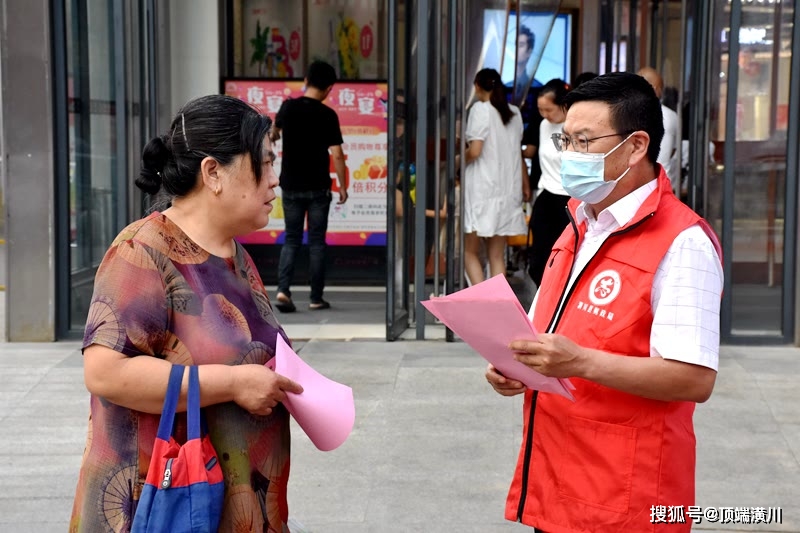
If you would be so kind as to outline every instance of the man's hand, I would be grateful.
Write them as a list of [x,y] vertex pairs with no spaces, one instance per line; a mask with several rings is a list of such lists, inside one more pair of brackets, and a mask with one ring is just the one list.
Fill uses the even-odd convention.
[[493,387],[496,392],[504,396],[513,396],[524,392],[526,389],[525,385],[518,381],[509,379],[502,375],[492,364],[488,364],[485,376],[490,385]]
[[339,192],[339,201],[336,203],[339,205],[344,204],[347,200],[348,198],[348,194],[346,189],[340,187]]
[[564,378],[575,377],[583,377],[588,361],[588,351],[564,336],[556,334],[539,334],[537,340],[522,340],[514,341],[508,346],[515,352],[515,359],[543,375],[550,377]]

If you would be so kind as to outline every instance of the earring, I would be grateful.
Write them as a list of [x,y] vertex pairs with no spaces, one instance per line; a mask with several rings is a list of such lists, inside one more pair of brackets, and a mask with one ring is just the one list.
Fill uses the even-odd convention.
[[217,195],[219,195],[221,191],[221,188],[218,186],[216,186],[214,190],[214,194]]

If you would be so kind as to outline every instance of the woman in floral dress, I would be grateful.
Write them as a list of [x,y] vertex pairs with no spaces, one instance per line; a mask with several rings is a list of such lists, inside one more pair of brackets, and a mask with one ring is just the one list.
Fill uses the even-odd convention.
[[[264,366],[274,355],[276,336],[287,337],[278,323],[253,260],[234,238],[268,225],[278,179],[272,168],[274,157],[268,135],[272,121],[238,99],[214,94],[191,101],[178,113],[167,133],[150,141],[143,151],[141,173],[135,184],[151,195],[164,191],[171,199],[170,207],[133,223],[117,236],[98,269],[83,343],[85,382],[92,398],[88,435],[74,503],[71,532],[129,531],[148,468],[171,365],[199,365],[201,397],[210,434],[225,476],[225,504],[219,532],[286,532],[290,434],[288,413],[281,402],[287,392],[302,393],[302,387]],[[188,381],[186,377],[178,410],[184,411]],[[185,432],[185,415],[178,418],[177,433]]]

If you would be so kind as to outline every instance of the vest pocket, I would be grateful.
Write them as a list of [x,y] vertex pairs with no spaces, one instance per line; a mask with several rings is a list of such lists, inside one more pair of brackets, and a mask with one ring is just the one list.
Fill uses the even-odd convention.
[[558,467],[558,490],[561,495],[581,502],[590,506],[618,513],[626,513],[629,507],[637,436],[637,428],[574,417],[569,417],[565,424],[567,439],[559,455],[560,463]]

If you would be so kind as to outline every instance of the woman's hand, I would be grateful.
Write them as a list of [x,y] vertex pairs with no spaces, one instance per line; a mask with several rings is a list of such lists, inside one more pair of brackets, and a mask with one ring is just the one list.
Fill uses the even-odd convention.
[[488,364],[485,376],[490,385],[494,388],[495,391],[504,396],[513,396],[524,392],[526,388],[524,384],[518,381],[509,379],[502,375],[492,364]]
[[298,394],[303,392],[302,386],[286,377],[276,373],[263,365],[250,364],[233,367],[234,381],[233,401],[252,414],[264,416],[270,415],[276,404],[285,400],[287,391]]

